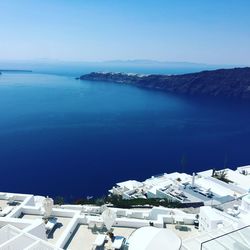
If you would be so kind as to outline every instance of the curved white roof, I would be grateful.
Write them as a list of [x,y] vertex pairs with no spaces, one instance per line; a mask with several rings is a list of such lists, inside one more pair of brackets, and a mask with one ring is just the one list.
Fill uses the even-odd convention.
[[167,249],[176,250],[180,249],[181,245],[181,240],[175,233],[168,229],[161,229],[153,227],[142,227],[134,232],[130,237],[128,240],[129,244],[129,250],[165,250]]

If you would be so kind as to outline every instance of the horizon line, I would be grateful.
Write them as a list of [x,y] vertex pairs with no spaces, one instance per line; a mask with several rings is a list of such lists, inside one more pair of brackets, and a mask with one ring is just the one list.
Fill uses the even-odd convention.
[[207,63],[203,62],[183,61],[178,61],[150,59],[122,59],[92,60],[79,60],[61,59],[41,58],[37,58],[35,59],[0,59],[1,64],[2,63],[6,62],[11,63],[29,62],[44,63],[134,63],[138,62],[145,63],[172,64],[187,64],[201,66],[212,66],[243,67],[249,67],[250,65],[246,64],[242,64],[236,63],[235,64],[229,63],[231,64],[223,63]]

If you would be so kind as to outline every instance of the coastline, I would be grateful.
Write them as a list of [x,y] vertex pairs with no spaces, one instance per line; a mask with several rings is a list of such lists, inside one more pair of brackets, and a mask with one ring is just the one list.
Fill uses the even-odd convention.
[[83,75],[75,79],[94,81],[100,81],[111,82],[119,84],[127,84],[143,88],[163,91],[171,93],[195,96],[207,96],[225,98],[231,99],[250,100],[250,70],[249,66],[244,68],[222,69],[207,71],[202,71],[197,73],[193,73],[178,75],[147,75],[139,74],[104,72],[94,72]]

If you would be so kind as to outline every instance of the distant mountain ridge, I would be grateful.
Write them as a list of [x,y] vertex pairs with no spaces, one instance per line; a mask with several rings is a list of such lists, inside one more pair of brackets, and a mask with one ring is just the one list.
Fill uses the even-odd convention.
[[145,88],[161,90],[173,93],[193,95],[218,96],[230,98],[243,99],[250,100],[250,67],[246,67],[244,68],[220,69],[208,71],[202,71],[197,73],[193,73],[178,75],[146,75],[123,73],[115,73],[93,72],[89,74],[82,75],[79,79],[83,80],[112,82],[122,84],[129,84]]
[[23,73],[31,73],[32,71],[33,70],[28,70],[14,69],[0,69],[0,73],[3,72],[11,72],[9,73],[13,72],[17,72],[18,74],[18,72]]

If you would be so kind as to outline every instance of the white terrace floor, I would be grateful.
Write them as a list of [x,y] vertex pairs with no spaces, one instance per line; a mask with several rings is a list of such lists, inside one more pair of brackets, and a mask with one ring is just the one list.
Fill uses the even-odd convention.
[[[83,225],[81,224],[79,225],[78,225],[74,233],[67,244],[64,249],[73,250],[89,250],[93,249],[93,244],[98,234],[94,234],[90,228],[89,230],[87,225]],[[113,232],[115,236],[122,236],[126,238],[128,238],[133,231],[136,229],[132,228],[119,227],[115,227],[113,228]],[[111,242],[108,242],[103,249],[110,249],[109,246]]]
[[[48,238],[48,242],[54,244],[56,243],[62,234],[69,223],[71,219],[72,218],[60,217],[56,217],[57,219],[57,224],[53,230],[49,233]],[[42,216],[36,215],[23,214],[22,217],[24,219],[42,219]]]
[[167,228],[171,230],[178,236],[183,240],[187,238],[192,237],[199,233],[198,229],[196,229],[193,225],[189,225],[185,226],[189,229],[187,231],[181,230],[175,228],[176,226],[176,224],[169,224],[168,223]]
[[0,200],[0,208],[3,209],[8,206],[7,204],[8,200]]

